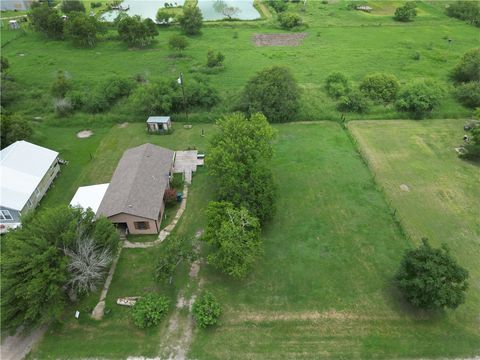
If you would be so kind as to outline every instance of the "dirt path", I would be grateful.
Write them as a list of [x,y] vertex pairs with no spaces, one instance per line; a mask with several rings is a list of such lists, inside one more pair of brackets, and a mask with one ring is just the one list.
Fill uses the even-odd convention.
[[[193,340],[194,322],[192,314],[192,307],[194,302],[202,287],[202,280],[198,278],[201,262],[197,259],[191,266],[189,273],[190,280],[185,289],[179,293],[175,309],[164,332],[162,332],[160,347],[160,356],[162,359],[175,360],[186,360],[189,348]],[[203,231],[198,231],[195,236],[196,240],[202,235]],[[195,248],[195,252],[199,253],[199,248]]]
[[27,334],[21,334],[20,329],[16,334],[12,336],[8,336],[2,339],[2,343],[0,346],[0,358],[3,360],[21,360],[29,353],[36,343],[37,343],[41,340],[47,329],[47,325],[42,327],[38,328]]

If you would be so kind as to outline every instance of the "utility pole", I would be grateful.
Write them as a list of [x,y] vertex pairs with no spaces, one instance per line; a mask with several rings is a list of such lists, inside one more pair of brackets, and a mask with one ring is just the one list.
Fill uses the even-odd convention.
[[186,120],[188,123],[188,111],[186,99],[184,84],[183,73],[180,73],[180,77],[178,80],[181,86],[183,97],[184,108],[185,110]]

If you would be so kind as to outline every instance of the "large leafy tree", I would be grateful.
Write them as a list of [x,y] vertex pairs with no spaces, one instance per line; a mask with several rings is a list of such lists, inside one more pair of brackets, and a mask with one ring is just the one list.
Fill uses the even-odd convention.
[[[98,234],[95,230],[96,225],[93,212],[64,206],[43,210],[34,215],[28,214],[22,221],[22,227],[9,232],[2,241],[1,267],[2,277],[1,292],[2,325],[7,328],[14,328],[20,325],[39,325],[59,318],[68,299],[67,295],[72,287],[77,291],[92,289],[91,285],[102,279],[91,272],[93,264],[103,275],[107,260],[103,259],[101,254],[112,253],[112,248],[98,240],[107,238],[105,229]],[[87,251],[78,251],[84,239],[92,245],[86,246]],[[110,223],[110,237],[117,233],[114,226]]]
[[262,244],[260,238],[260,225],[258,219],[253,216],[244,208],[235,208],[233,204],[226,202],[211,202],[206,211],[207,223],[203,240],[210,244],[211,251],[207,258],[209,263],[223,272],[235,278],[240,279],[246,277],[251,270],[255,261],[262,252]]
[[78,0],[64,0],[61,5],[61,9],[65,14],[69,14],[73,12],[78,12],[85,13],[85,7],[82,1]]
[[23,118],[17,115],[12,115],[0,114],[0,125],[1,149],[19,140],[28,140],[31,136],[33,134],[33,130],[29,122]]
[[178,236],[170,235],[166,239],[164,244],[160,247],[158,252],[155,270],[155,277],[159,282],[168,281],[170,284],[176,268],[182,262],[193,258],[193,253],[191,247],[191,245],[187,239]]
[[284,122],[294,120],[299,110],[299,88],[291,72],[287,67],[275,66],[263,70],[256,74],[246,85],[240,99],[239,110],[251,114],[258,112],[262,112],[270,122]]
[[226,116],[217,121],[218,131],[212,138],[207,163],[209,171],[216,179],[219,199],[231,202],[236,206],[244,206],[263,223],[275,212],[275,187],[272,174],[268,164],[273,154],[272,142],[275,133],[263,115],[258,113],[247,118],[242,114],[237,113]]
[[158,30],[154,22],[150,19],[143,19],[139,16],[123,16],[117,23],[118,32],[121,39],[125,42],[130,46],[144,47],[150,44],[153,40],[156,35],[158,35]]
[[65,25],[65,33],[68,37],[72,39],[74,44],[78,46],[85,47],[95,47],[97,43],[97,34],[103,31],[103,27],[101,23],[96,18],[92,16],[88,16],[83,13],[79,12],[72,12],[68,20]]
[[184,32],[188,35],[194,35],[199,34],[203,23],[203,16],[200,9],[195,6],[186,6],[183,10],[183,15],[179,18],[179,22]]
[[468,287],[468,272],[457,263],[445,245],[440,248],[432,248],[425,238],[419,248],[406,251],[397,274],[396,279],[399,287],[408,301],[415,306],[423,309],[442,308],[446,307],[455,309],[465,301],[465,292]]
[[64,21],[57,10],[48,6],[47,4],[34,3],[28,15],[32,25],[35,30],[42,33],[51,38],[56,39],[62,39],[64,35]]
[[468,51],[464,54],[459,62],[453,70],[452,75],[455,81],[460,83],[474,81],[480,81],[480,48],[475,48]]

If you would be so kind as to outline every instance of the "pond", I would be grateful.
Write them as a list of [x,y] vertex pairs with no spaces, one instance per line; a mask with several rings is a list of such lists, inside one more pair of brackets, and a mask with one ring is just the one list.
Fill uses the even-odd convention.
[[[253,0],[224,0],[220,1],[210,0],[198,0],[198,5],[203,15],[204,20],[208,21],[215,20],[219,20],[229,17],[224,14],[232,14],[232,17],[244,20],[249,20],[260,19],[260,15],[253,5]],[[143,18],[150,18],[155,21],[156,14],[159,8],[164,7],[165,3],[169,3],[173,6],[183,6],[185,0],[124,0],[121,4],[122,8],[127,8],[126,13],[131,16],[135,15],[139,15]],[[117,17],[120,12],[119,10],[113,10],[104,14],[103,17],[106,21],[112,21]]]

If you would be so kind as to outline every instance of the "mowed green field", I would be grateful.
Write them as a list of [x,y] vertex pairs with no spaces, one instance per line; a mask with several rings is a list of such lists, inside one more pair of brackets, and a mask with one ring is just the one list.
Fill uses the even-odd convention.
[[[350,123],[349,126],[376,177],[377,182],[383,187],[393,207],[397,209],[399,217],[404,227],[415,243],[419,244],[421,237],[427,237],[434,245],[447,244],[461,265],[467,268],[471,277],[466,304],[460,307],[455,313],[458,318],[464,318],[465,324],[480,337],[479,314],[480,306],[480,164],[458,159],[455,148],[462,144],[464,120],[437,120],[435,121],[398,121],[372,122],[366,121]],[[408,191],[402,190],[399,185],[407,185]]]
[[[441,7],[425,2],[418,3],[418,16],[413,23],[396,23],[392,18],[395,7],[402,2],[373,1],[374,11],[370,14],[346,9],[346,1],[323,4],[319,1],[307,1],[306,11],[302,11],[303,5],[290,4],[290,10],[301,15],[308,26],[303,30],[308,34],[300,46],[256,47],[251,38],[258,33],[286,33],[279,28],[275,18],[250,22],[225,22],[204,25],[201,36],[190,37],[183,57],[174,57],[168,46],[168,38],[181,32],[178,27],[162,28],[153,45],[143,50],[131,49],[117,39],[115,30],[108,33],[109,40],[100,41],[97,47],[92,49],[75,48],[69,41],[53,41],[31,31],[2,48],[2,54],[10,60],[10,73],[15,79],[22,94],[10,106],[11,110],[30,116],[53,117],[52,97],[49,90],[59,70],[65,70],[76,88],[92,89],[101,81],[114,76],[130,76],[141,75],[149,79],[161,78],[176,79],[181,71],[185,74],[186,87],[190,77],[198,74],[206,62],[206,53],[210,48],[225,54],[225,70],[207,76],[224,99],[217,108],[202,111],[194,118],[198,121],[212,121],[234,103],[246,82],[258,71],[273,65],[282,65],[290,67],[303,90],[299,120],[339,120],[340,114],[335,108],[335,102],[326,95],[323,88],[325,78],[334,71],[341,71],[351,78],[355,87],[365,75],[377,72],[393,73],[403,83],[422,77],[434,78],[450,88],[449,73],[465,51],[478,46],[478,29],[463,22],[446,17]],[[448,95],[431,117],[440,118],[467,116],[471,113]],[[129,107],[117,106],[97,121],[144,121]],[[375,105],[368,114],[358,115],[362,118],[378,119],[407,117],[390,106]],[[74,116],[61,122],[88,122],[92,116]],[[11,38],[13,31],[2,28],[2,38]],[[418,52],[420,60],[414,59]]]
[[[247,281],[235,283],[210,269],[203,273],[207,287],[220,297],[224,312],[220,326],[210,331],[197,331],[190,357],[196,359],[357,359],[426,358],[464,356],[472,356],[480,351],[480,335],[478,329],[478,305],[474,294],[467,305],[455,313],[450,311],[432,316],[414,311],[405,304],[393,287],[392,280],[404,250],[414,245],[403,236],[395,224],[384,197],[375,184],[372,175],[361,159],[344,130],[334,123],[317,123],[309,125],[293,124],[278,126],[279,134],[273,166],[278,186],[277,214],[264,233],[265,255]],[[419,218],[422,213],[415,212]]]

